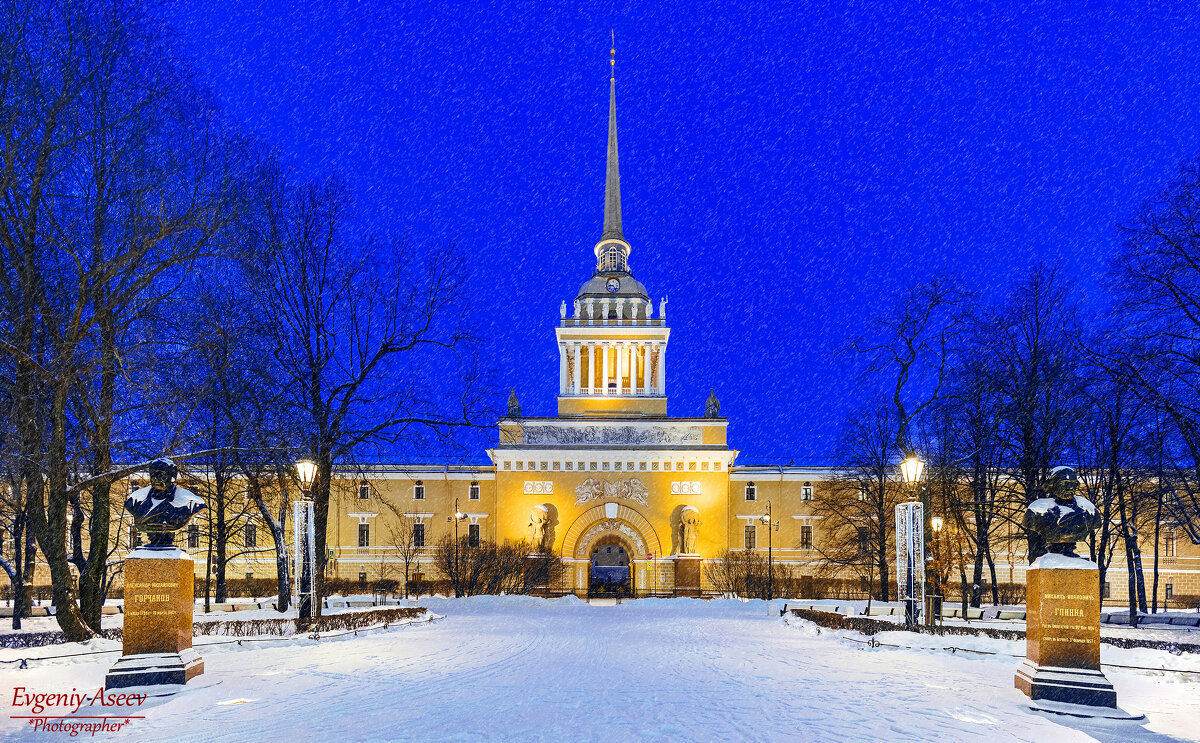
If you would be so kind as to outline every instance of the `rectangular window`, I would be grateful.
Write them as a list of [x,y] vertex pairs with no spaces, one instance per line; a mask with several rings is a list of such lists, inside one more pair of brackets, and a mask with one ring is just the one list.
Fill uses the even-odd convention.
[[709,469],[709,462],[706,461],[701,463],[701,467],[702,471],[708,471]]
[[870,554],[869,531],[865,528],[859,527],[857,531],[858,551],[860,555]]
[[1169,600],[1174,599],[1173,583],[1165,583],[1165,598]]
[[868,490],[864,487],[860,487],[858,493],[858,501],[868,501]]
[[1105,581],[1103,585],[1103,598],[1107,599],[1111,598],[1111,587],[1109,582]]
[[367,481],[362,481],[359,485],[358,494],[359,500],[364,500],[369,499],[370,495],[370,485]]
[[199,549],[200,536],[199,525],[195,524],[189,524],[187,530],[187,543],[188,549]]
[[615,471],[620,471],[622,468],[622,463],[620,462],[616,462],[614,466]]
[[1173,532],[1169,532],[1165,535],[1164,542],[1164,548],[1163,555],[1166,557],[1176,557],[1176,537]]
[[477,547],[480,543],[480,524],[470,524],[468,527],[468,545],[472,547]]
[[129,549],[134,549],[138,547],[141,542],[139,533],[135,525],[129,525],[128,538],[128,545]]
[[413,545],[416,547],[425,547],[425,525],[421,523],[413,524]]
[[474,482],[469,485],[469,493],[468,500],[480,500],[480,487],[478,483]]
[[416,500],[421,500],[425,499],[425,487],[422,481],[417,481],[413,487],[413,498]]
[[810,525],[801,525],[801,549],[809,550],[813,549],[813,527]]
[[569,461],[565,463],[565,469],[569,471],[573,470],[573,467],[574,463]]
[[249,572],[245,573],[245,579],[248,580],[252,580],[254,577],[254,573],[252,572]]
[[560,464],[562,464],[558,461],[554,461],[552,464],[552,469],[556,471],[561,469],[560,468]]
[[252,522],[245,525],[245,547],[248,549],[252,549],[257,548],[257,532],[256,525]]
[[756,547],[756,527],[751,524],[744,527],[744,548],[748,550],[755,549]]
[[645,463],[644,461],[639,463],[639,470],[644,471],[647,469],[646,462]]
[[548,463],[544,461],[540,463],[540,468],[543,472],[544,471],[548,469]]
[[813,500],[813,487],[808,484],[804,484],[801,489],[801,501],[809,501]]
[[745,487],[745,501],[756,501],[756,487],[754,483],[750,481]]
[[358,579],[360,583],[365,583],[367,579],[367,574],[364,572],[360,572],[358,575]]
[[360,523],[358,526],[358,547],[369,547],[370,545],[369,524],[365,523]]
[[504,469],[506,470],[510,470],[511,468],[511,462],[505,460],[504,465]]

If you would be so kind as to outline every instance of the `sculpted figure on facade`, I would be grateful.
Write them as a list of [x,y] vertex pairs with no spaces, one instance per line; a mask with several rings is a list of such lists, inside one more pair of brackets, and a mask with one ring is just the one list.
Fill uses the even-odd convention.
[[517,397],[515,393],[515,389],[511,389],[507,404],[507,418],[518,418],[522,417],[522,411]]
[[613,482],[605,481],[595,478],[587,478],[576,487],[576,505],[581,505],[594,500],[609,500],[619,498],[630,500],[643,505],[648,505],[648,489],[640,480],[633,478]]
[[148,549],[168,550],[174,546],[174,532],[184,527],[193,515],[206,507],[203,500],[190,491],[175,484],[174,480],[178,475],[178,468],[173,461],[167,458],[159,458],[149,463],[150,486],[141,488],[131,493],[125,502],[125,508],[132,515],[136,528],[148,536]]
[[681,512],[680,518],[681,522],[681,544],[683,553],[688,554],[695,554],[698,534],[698,529],[701,523],[699,519],[699,510],[692,506],[685,506]]
[[1052,553],[1076,558],[1075,543],[1086,539],[1099,525],[1100,517],[1094,505],[1086,498],[1075,495],[1078,485],[1077,473],[1070,467],[1062,466],[1053,469],[1046,490],[1049,496],[1038,499],[1029,504],[1024,520],[1024,526],[1033,537],[1030,546],[1030,561],[1046,553]]
[[535,505],[531,511],[529,528],[530,528],[531,543],[540,551],[545,545],[547,534],[547,529],[550,519],[548,508],[543,505]]

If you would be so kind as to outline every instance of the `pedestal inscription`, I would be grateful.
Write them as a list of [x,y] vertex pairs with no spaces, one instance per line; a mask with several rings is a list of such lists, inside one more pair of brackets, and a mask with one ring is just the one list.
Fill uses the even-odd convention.
[[1104,707],[1116,707],[1116,693],[1100,669],[1100,652],[1098,574],[1097,566],[1088,560],[1051,553],[1035,561],[1027,572],[1027,659],[1015,676],[1015,686],[1032,699]]

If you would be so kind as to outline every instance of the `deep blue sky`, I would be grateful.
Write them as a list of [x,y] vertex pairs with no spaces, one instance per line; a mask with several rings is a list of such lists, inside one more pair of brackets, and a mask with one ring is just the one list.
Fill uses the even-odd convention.
[[222,0],[167,6],[166,14],[196,66],[230,111],[307,176],[340,171],[357,193],[359,218],[381,231],[406,233],[419,240],[458,239],[475,258],[474,302],[501,385],[516,387],[527,415],[554,415],[558,367],[553,332],[560,300],[570,300],[592,271],[602,218],[610,27],[616,32],[618,117],[625,235],[632,245],[631,268],[656,300],[668,293],[670,415],[701,415],[709,387],[715,387],[730,422],[730,444],[749,458],[776,456],[816,464],[828,456],[845,411],[868,391],[852,359],[837,353],[904,284],[951,272],[994,300],[1038,260],[1062,263],[1086,301],[1101,302],[1099,283],[1119,239],[1115,226],[1170,179],[1179,161],[1200,152],[1200,12],[1194,2],[1112,10],[1107,2],[1014,9],[1015,3],[902,4],[870,1],[787,7],[776,2],[594,3],[570,11],[511,1],[492,8],[381,2],[311,4]]

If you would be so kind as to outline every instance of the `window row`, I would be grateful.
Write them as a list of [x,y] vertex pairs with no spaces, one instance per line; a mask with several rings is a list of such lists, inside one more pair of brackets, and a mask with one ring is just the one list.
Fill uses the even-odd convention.
[[[744,549],[749,550],[757,549],[757,525],[753,524],[747,524],[744,528]],[[810,550],[814,549],[813,544],[813,527],[810,525],[802,525],[800,528],[800,540],[799,549]]]
[[[755,501],[757,498],[757,485],[753,482],[749,482],[745,486],[744,491],[745,501]],[[812,501],[814,490],[812,484],[806,481],[801,487],[801,501]]]
[[721,471],[722,463],[718,461],[713,462],[679,461],[626,462],[616,461],[593,462],[577,461],[531,461],[503,462],[503,470],[533,470],[597,471]]
[[[426,488],[422,480],[417,480],[412,487],[412,496],[414,500],[424,500],[426,497]],[[468,495],[467,499],[470,501],[476,501],[480,500],[480,483],[472,481],[468,487]]]

